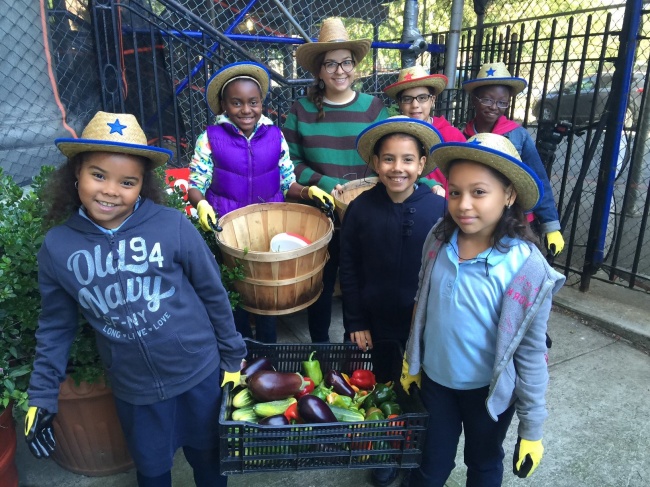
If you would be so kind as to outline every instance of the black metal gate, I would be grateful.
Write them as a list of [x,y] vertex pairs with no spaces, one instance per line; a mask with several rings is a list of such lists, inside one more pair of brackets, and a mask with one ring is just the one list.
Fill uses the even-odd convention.
[[640,21],[648,18],[648,12],[641,9],[642,1],[632,2],[623,5],[486,25],[463,31],[459,56],[458,79],[447,116],[459,126],[472,117],[467,99],[460,88],[464,80],[470,79],[485,61],[503,61],[513,75],[525,78],[530,84],[510,108],[509,117],[524,125],[538,141],[556,124],[562,122],[566,137],[561,137],[554,157],[548,160],[547,171],[553,187],[567,246],[554,263],[575,283],[578,278],[584,290],[592,277],[650,291],[650,236],[646,230],[649,204],[648,183],[650,177],[649,108],[646,101],[650,51],[648,27]]

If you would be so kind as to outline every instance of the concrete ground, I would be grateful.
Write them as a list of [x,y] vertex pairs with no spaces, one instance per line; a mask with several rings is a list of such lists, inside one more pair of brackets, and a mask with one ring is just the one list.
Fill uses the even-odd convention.
[[[545,454],[540,466],[530,479],[520,480],[511,473],[512,455],[516,439],[516,417],[504,445],[506,452],[504,486],[585,487],[647,487],[650,483],[650,357],[647,352],[650,341],[650,295],[592,280],[590,292],[582,293],[568,283],[556,297],[549,324],[549,333],[554,342],[549,357],[550,383],[547,396],[549,416],[545,426]],[[17,459],[21,487],[136,487],[135,471],[101,478],[84,477],[65,471],[52,461],[34,459],[23,442],[19,438]],[[370,486],[368,471],[342,469],[232,475],[228,483],[232,487],[256,486],[273,487],[324,487],[345,485]],[[305,311],[281,318],[278,332],[281,343],[309,342]],[[180,451],[175,460],[173,478],[175,487],[193,486],[191,471]],[[343,333],[340,299],[335,298],[334,313],[330,337],[333,342],[342,341]],[[465,475],[461,440],[456,468],[447,483],[448,487],[464,486]],[[399,486],[399,477],[392,485]]]

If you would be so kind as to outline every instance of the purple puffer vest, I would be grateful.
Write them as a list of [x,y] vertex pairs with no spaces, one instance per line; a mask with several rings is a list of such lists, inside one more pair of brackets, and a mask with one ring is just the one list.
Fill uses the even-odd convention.
[[207,134],[212,154],[213,164],[213,172],[212,183],[206,192],[206,198],[220,217],[231,211],[254,203],[275,202],[285,201],[280,186],[280,174],[279,163],[281,152],[281,133],[278,127],[271,125],[260,125],[250,142],[229,123],[206,127]]

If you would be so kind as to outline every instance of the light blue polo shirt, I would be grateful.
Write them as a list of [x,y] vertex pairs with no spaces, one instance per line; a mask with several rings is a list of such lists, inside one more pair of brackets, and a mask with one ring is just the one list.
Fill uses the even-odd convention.
[[423,370],[433,381],[450,388],[464,390],[479,388],[489,385],[495,360],[497,330],[503,295],[508,285],[531,253],[527,243],[521,240],[505,237],[502,242],[507,249],[504,253],[494,247],[483,252],[471,260],[458,262],[457,229],[448,243],[443,245],[432,270],[424,335],[424,351]]

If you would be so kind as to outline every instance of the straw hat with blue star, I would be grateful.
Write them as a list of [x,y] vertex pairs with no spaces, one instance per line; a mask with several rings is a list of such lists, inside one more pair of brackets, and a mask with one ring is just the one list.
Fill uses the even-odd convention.
[[512,96],[515,96],[524,90],[527,85],[527,81],[522,78],[512,76],[506,66],[503,62],[494,62],[492,63],[486,63],[482,65],[475,79],[466,80],[463,84],[463,90],[468,93],[472,93],[476,89],[483,86],[498,85],[503,85],[511,88]]
[[502,174],[511,181],[517,194],[517,201],[524,211],[534,210],[543,194],[543,187],[539,178],[527,165],[523,163],[517,150],[511,142],[503,136],[491,133],[480,133],[471,137],[465,142],[453,142],[443,143],[433,147],[430,155],[443,173],[445,177],[449,178],[449,167],[451,162],[455,160],[462,160],[476,162],[491,167]]
[[147,145],[147,138],[134,115],[129,114],[98,111],[85,128],[82,133],[80,138],[59,138],[55,140],[55,144],[62,153],[69,158],[84,152],[105,152],[129,154],[143,157],[152,161],[154,168],[165,164],[171,160],[172,152],[166,149]]

